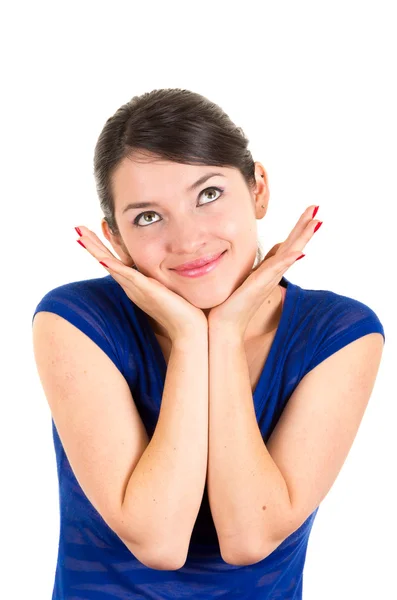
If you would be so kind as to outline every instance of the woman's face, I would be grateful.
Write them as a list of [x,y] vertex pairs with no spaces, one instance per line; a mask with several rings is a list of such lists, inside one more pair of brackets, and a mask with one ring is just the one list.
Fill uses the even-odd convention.
[[[113,191],[115,202],[115,215],[122,240],[105,234],[115,248],[123,262],[134,262],[140,272],[157,280],[195,306],[204,309],[214,307],[226,300],[251,272],[256,257],[257,245],[256,219],[263,217],[266,212],[269,196],[266,173],[260,163],[255,163],[257,184],[255,191],[249,190],[240,172],[233,168],[179,164],[168,161],[138,162],[125,158],[113,175]],[[184,277],[172,268],[207,255],[212,255],[227,250],[215,269],[204,275],[194,278]],[[218,173],[197,185],[197,180],[213,173]],[[133,207],[139,203],[148,203],[143,207]]]

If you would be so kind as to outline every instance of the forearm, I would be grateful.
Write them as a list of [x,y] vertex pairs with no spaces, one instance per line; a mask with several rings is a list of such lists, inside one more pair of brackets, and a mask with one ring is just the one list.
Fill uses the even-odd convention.
[[149,554],[152,548],[155,554],[184,554],[187,549],[200,506],[205,485],[208,453],[208,333],[204,330],[184,339],[176,340],[173,344],[168,365],[158,422],[152,438],[130,478],[122,509],[136,537]]
[[284,478],[267,450],[257,423],[244,345],[240,339],[223,331],[210,331],[209,336],[209,438],[208,487],[209,501],[223,556],[235,559],[254,556],[264,547],[268,539],[270,544],[276,542],[280,524],[288,513],[289,501],[288,491]]

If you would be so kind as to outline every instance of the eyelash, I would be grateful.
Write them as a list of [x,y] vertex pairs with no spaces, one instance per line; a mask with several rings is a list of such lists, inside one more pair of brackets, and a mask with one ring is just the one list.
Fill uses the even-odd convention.
[[[133,220],[133,224],[134,226],[139,228],[146,227],[152,224],[153,223],[149,223],[145,225],[139,225],[138,222],[141,217],[142,216],[149,213],[152,213],[159,214],[154,211],[146,211],[141,213]],[[207,188],[206,188],[200,192],[199,197],[205,192],[209,190],[215,190],[219,192],[220,192],[220,196],[214,200],[213,200],[207,203],[211,204],[217,200],[221,197],[224,191],[224,188],[221,188],[212,186]]]

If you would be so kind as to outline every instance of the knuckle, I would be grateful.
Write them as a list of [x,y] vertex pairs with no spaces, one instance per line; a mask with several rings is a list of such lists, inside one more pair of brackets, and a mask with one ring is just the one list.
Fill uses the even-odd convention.
[[[299,250],[294,250],[293,252],[289,253],[289,254],[285,262],[286,262],[287,265],[290,265],[292,263],[294,263],[297,258],[302,252]],[[299,253],[299,254],[296,253],[300,252]]]

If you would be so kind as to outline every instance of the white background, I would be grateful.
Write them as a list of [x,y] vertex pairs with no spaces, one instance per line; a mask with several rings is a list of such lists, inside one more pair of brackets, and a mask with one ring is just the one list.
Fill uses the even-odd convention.
[[51,598],[57,554],[59,527],[57,476],[49,409],[36,372],[31,341],[31,320],[36,305],[47,291],[64,283],[108,274],[76,241],[75,225],[85,225],[100,235],[101,214],[94,184],[92,160],[96,140],[107,118],[132,97],[156,88],[177,87],[195,90],[221,106],[248,137],[253,158],[262,162],[268,173],[271,196],[267,216],[258,225],[264,251],[285,238],[306,206],[319,203],[323,226],[305,249],[306,257],[290,269],[285,276],[302,287],[331,290],[360,300],[375,310],[385,328],[386,344],[375,388],[352,449],[332,489],[322,503],[310,537],[304,574],[304,600],[339,600],[391,598],[396,591],[395,572],[396,548],[395,470],[396,394],[392,376],[397,354],[394,284],[396,258],[395,239],[397,106],[396,65],[397,52],[395,2],[357,2],[215,2],[186,3],[90,2],[12,2],[0,10],[2,91],[1,95],[2,237],[1,270],[2,394],[1,445],[2,495],[2,590],[6,599]]

